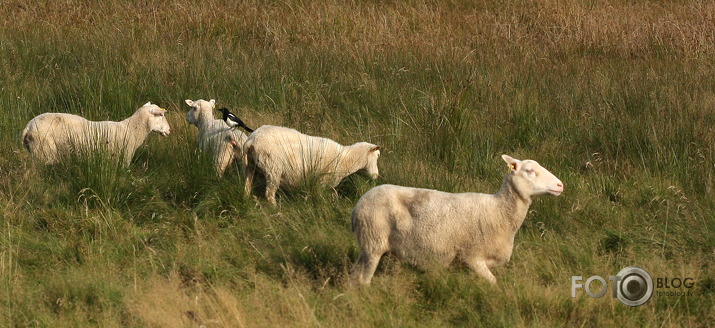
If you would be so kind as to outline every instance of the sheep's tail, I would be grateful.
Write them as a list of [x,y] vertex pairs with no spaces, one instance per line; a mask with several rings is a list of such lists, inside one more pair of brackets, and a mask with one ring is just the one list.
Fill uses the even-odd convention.
[[246,140],[243,145],[245,153],[247,154],[250,152],[248,151],[253,152],[253,140],[249,138],[249,139]]
[[360,230],[365,226],[363,226],[365,219],[365,209],[363,205],[362,198],[356,203],[351,213],[351,232],[359,234]]
[[22,137],[22,142],[25,149],[29,152],[31,151],[31,144],[34,140],[34,139],[31,133],[29,133],[29,125],[23,130]]
[[249,160],[253,160],[251,159],[255,154],[255,149],[253,146],[253,140],[249,138],[250,139],[247,139],[243,145],[243,149],[244,151],[242,160],[245,167],[249,165]]

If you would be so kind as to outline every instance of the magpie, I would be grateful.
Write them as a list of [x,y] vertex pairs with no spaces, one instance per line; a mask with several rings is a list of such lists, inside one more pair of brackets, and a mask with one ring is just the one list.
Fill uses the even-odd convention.
[[223,119],[229,127],[234,128],[241,127],[250,133],[254,130],[246,126],[242,120],[232,113],[226,108],[221,108],[220,110],[223,114]]

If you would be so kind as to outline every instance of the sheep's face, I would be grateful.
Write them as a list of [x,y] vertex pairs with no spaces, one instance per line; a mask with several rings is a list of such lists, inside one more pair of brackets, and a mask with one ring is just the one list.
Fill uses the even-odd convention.
[[374,180],[379,176],[379,172],[377,163],[380,155],[380,146],[372,145],[370,143],[368,150],[367,159],[367,163],[363,171],[369,177]]
[[558,178],[535,161],[531,160],[518,160],[503,154],[502,158],[506,161],[513,176],[513,182],[518,189],[532,196],[547,194],[558,196],[564,191],[564,185]]
[[[147,120],[146,123],[149,127],[149,131],[155,131],[160,133],[164,136],[168,136],[171,132],[171,127],[169,127],[169,122],[166,121],[166,117],[163,117],[167,110],[149,102],[145,104],[141,108],[137,109],[137,113],[144,111],[141,117]],[[145,113],[149,112],[149,116],[147,119]]]
[[188,123],[198,126],[199,118],[202,116],[206,115],[205,118],[208,119],[213,119],[213,111],[215,107],[215,100],[206,101],[201,99],[194,101],[186,98],[185,103],[191,107],[187,115],[187,119]]
[[149,126],[152,132],[153,131],[159,132],[162,136],[166,136],[170,134],[171,130],[167,120],[165,116],[166,109],[160,108],[159,106],[148,103],[145,106],[151,115],[149,119]]

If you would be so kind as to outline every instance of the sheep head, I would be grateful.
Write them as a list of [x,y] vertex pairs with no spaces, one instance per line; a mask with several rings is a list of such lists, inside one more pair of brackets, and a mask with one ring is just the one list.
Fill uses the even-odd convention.
[[564,191],[564,185],[556,176],[544,168],[538,162],[531,160],[521,160],[515,159],[507,155],[502,155],[502,159],[508,164],[509,170],[509,174],[511,174],[514,185],[524,196],[533,196],[547,194],[558,196]]
[[216,100],[212,99],[208,101],[201,99],[194,101],[186,98],[185,103],[191,107],[187,115],[187,121],[191,124],[198,126],[200,119],[209,120],[213,120],[213,109],[215,108],[215,104]]
[[150,130],[158,132],[163,136],[167,136],[171,133],[171,129],[165,116],[166,109],[160,107],[154,104],[148,103],[141,107],[146,110],[151,115],[148,122]]
[[379,176],[379,172],[377,163],[380,155],[380,151],[381,147],[376,145],[364,142],[366,143],[362,143],[362,149],[367,149],[367,154],[365,154],[367,161],[365,166],[362,171],[369,177],[374,180]]

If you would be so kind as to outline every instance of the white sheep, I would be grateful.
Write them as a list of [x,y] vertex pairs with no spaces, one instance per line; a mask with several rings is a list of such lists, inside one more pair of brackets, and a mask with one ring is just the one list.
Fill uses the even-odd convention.
[[422,189],[390,185],[381,185],[370,190],[361,197],[352,211],[351,222],[361,253],[351,270],[351,279],[361,284],[369,284],[382,255],[388,252],[394,253],[397,257],[426,268],[433,266],[447,266],[457,258],[465,263],[476,273],[495,285],[496,279],[489,268],[507,263],[512,255],[514,237],[526,217],[532,196],[547,194],[559,196],[564,190],[563,182],[532,159],[521,161],[505,155],[501,155],[511,169],[504,179],[500,190],[494,195],[478,193],[449,193],[428,189]]
[[198,133],[196,138],[198,146],[201,150],[212,154],[215,168],[218,175],[222,176],[226,168],[232,163],[234,159],[242,160],[244,156],[243,148],[242,147],[247,138],[244,133],[236,129],[231,129],[222,119],[214,119],[213,113],[215,106],[215,99],[207,101],[201,99],[194,101],[186,98],[185,103],[191,107],[187,115],[187,121],[192,124],[198,127]]
[[170,135],[170,127],[164,115],[166,111],[158,106],[147,102],[131,116],[121,122],[107,121],[90,121],[77,115],[62,113],[44,113],[37,116],[28,122],[22,134],[23,145],[33,156],[48,164],[56,163],[61,157],[78,150],[89,151],[105,150],[114,155],[122,157],[125,165],[129,165],[136,150],[144,141],[151,131],[160,132],[164,136]]
[[266,180],[266,198],[271,204],[276,204],[275,194],[280,186],[297,186],[311,178],[318,178],[320,184],[335,188],[344,177],[359,171],[365,173],[374,180],[378,175],[377,161],[380,154],[380,147],[371,143],[361,142],[348,146],[344,146],[330,139],[305,135],[293,129],[283,127],[264,125],[255,130],[248,138],[244,145],[246,156],[244,160],[246,169],[245,185],[246,193],[250,195],[255,171],[259,170],[264,176]]

